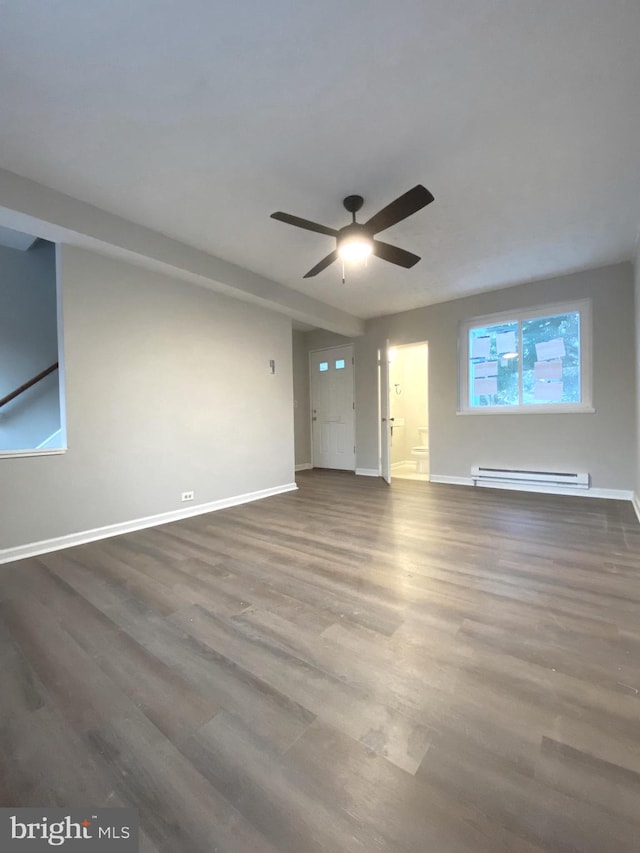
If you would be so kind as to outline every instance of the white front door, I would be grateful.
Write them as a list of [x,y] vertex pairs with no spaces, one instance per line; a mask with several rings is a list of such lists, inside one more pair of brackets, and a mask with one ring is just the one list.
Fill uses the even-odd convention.
[[379,464],[380,474],[387,483],[391,484],[391,430],[389,384],[389,341],[387,340],[384,348],[378,349],[378,379],[379,407]]
[[353,349],[351,345],[310,352],[313,463],[315,467],[355,471],[355,434],[354,423],[355,419],[353,365]]

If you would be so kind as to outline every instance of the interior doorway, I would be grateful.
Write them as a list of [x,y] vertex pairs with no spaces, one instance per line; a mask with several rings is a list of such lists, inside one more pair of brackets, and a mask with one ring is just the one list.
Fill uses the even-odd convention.
[[429,452],[429,400],[428,377],[428,342],[421,342],[399,346],[392,346],[389,350],[389,378],[390,458],[391,475],[395,478],[428,481],[430,475]]
[[315,467],[355,471],[355,437],[354,367],[353,350],[352,344],[310,352],[310,383],[312,466]]

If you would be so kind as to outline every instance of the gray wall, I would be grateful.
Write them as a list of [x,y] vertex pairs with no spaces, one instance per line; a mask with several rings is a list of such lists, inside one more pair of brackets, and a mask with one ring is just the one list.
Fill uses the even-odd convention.
[[635,494],[638,507],[640,510],[640,239],[636,245],[636,253],[634,267],[634,272],[635,286],[634,290],[635,300],[635,346],[636,368],[636,441],[637,465],[635,484]]
[[[63,246],[61,250],[67,413],[68,450],[61,456],[0,459],[0,549],[184,508],[180,492],[195,490],[195,505],[292,483],[294,478],[291,320],[281,315],[84,250]],[[276,375],[269,374],[269,359],[276,359]]]
[[[590,472],[595,488],[631,490],[635,485],[637,451],[635,397],[633,272],[631,264],[624,263],[474,296],[368,321],[365,336],[354,339],[356,368],[356,436],[358,469],[378,469],[377,349],[389,338],[393,345],[426,340],[429,344],[429,378],[430,462],[432,475],[469,477],[472,463],[503,467],[547,468]],[[587,297],[593,300],[593,390],[595,414],[457,415],[458,389],[458,330],[460,321],[505,310],[538,306]],[[341,337],[310,332],[307,337],[307,349],[343,342]]]
[[311,464],[310,413],[309,367],[307,343],[305,333],[293,330],[293,384],[294,406],[295,452],[295,465]]
[[[4,396],[58,360],[56,282],[55,245],[39,242],[27,252],[0,246],[0,397]],[[60,428],[59,379],[55,372],[5,406],[0,412],[0,451],[32,449]]]

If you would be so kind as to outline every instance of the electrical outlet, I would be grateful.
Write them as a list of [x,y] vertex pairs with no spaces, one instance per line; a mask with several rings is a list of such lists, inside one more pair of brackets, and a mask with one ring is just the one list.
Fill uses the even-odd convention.
[[188,501],[192,501],[194,498],[194,491],[187,491],[182,493],[181,497],[181,501],[183,502]]

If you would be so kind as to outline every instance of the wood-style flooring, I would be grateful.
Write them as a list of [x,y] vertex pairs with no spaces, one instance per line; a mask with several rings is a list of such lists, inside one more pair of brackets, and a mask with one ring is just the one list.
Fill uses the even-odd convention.
[[640,852],[640,526],[629,503],[405,482],[388,487],[378,480],[334,472],[304,472],[297,492],[0,567],[0,804],[6,806],[131,806],[139,808],[143,851],[166,853],[576,853]]

